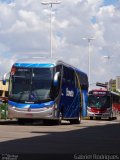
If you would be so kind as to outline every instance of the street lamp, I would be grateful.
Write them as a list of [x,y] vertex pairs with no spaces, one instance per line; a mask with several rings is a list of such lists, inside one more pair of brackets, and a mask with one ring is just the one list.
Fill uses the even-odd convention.
[[91,68],[90,63],[90,55],[91,57],[90,52],[90,43],[93,39],[94,40],[96,39],[93,37],[87,38],[85,37],[81,39],[89,41],[88,42],[88,68],[89,72],[88,70],[89,83],[89,89],[90,91],[90,86],[91,80],[90,73],[91,69],[90,66]]
[[52,59],[52,8],[53,4],[60,4],[62,2],[60,1],[53,1],[55,2],[49,1],[45,1],[40,3],[43,5],[50,5],[50,10],[51,8],[50,15],[50,42],[51,40],[50,45],[50,49],[51,57]]

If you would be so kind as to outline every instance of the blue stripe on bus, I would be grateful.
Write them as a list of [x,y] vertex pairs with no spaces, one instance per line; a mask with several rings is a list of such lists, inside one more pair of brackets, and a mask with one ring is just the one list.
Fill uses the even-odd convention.
[[36,109],[34,108],[41,108],[48,107],[54,105],[54,101],[47,102],[39,104],[23,103],[17,103],[12,101],[8,101],[8,104],[12,106],[14,106],[20,108],[24,108],[28,107]]
[[43,63],[45,64],[33,63],[15,63],[14,66],[19,67],[29,67],[27,68],[36,67],[34,68],[41,67],[41,68],[48,67],[54,67],[56,65],[51,63],[45,63],[47,64]]

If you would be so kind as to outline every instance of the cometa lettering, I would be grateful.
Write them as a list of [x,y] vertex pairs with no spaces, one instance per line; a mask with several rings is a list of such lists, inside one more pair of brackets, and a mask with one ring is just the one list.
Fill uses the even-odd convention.
[[70,97],[74,97],[74,91],[70,90],[67,88],[66,89],[66,96]]

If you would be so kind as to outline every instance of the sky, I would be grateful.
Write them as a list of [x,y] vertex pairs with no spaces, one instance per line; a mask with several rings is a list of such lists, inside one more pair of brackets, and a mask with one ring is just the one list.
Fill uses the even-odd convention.
[[[52,56],[55,58],[62,59],[66,62],[78,68],[84,72],[88,74],[90,65],[90,85],[94,87],[95,83],[98,82],[104,83],[110,79],[114,79],[118,76],[120,76],[120,62],[119,64],[120,51],[120,0],[61,0],[61,4],[54,4],[52,7]],[[12,65],[15,61],[21,58],[30,57],[50,57],[50,15],[51,11],[49,5],[42,5],[43,0],[7,0],[0,0],[0,74],[0,80],[5,72],[9,72]],[[95,38],[91,41],[89,46],[87,38]],[[90,64],[88,59],[90,54]],[[109,56],[109,59],[103,56]],[[44,0],[45,2],[50,0]]]

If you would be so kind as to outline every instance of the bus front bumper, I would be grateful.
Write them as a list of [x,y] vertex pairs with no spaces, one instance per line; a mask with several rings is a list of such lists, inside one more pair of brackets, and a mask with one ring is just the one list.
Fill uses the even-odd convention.
[[90,117],[97,117],[106,118],[110,117],[110,113],[106,112],[108,113],[99,113],[87,112],[87,116]]
[[8,118],[12,119],[13,118],[19,118],[17,119],[21,118],[34,119],[54,119],[55,117],[55,113],[54,106],[47,107],[36,109],[27,109],[25,108],[23,109],[12,106],[8,106]]

